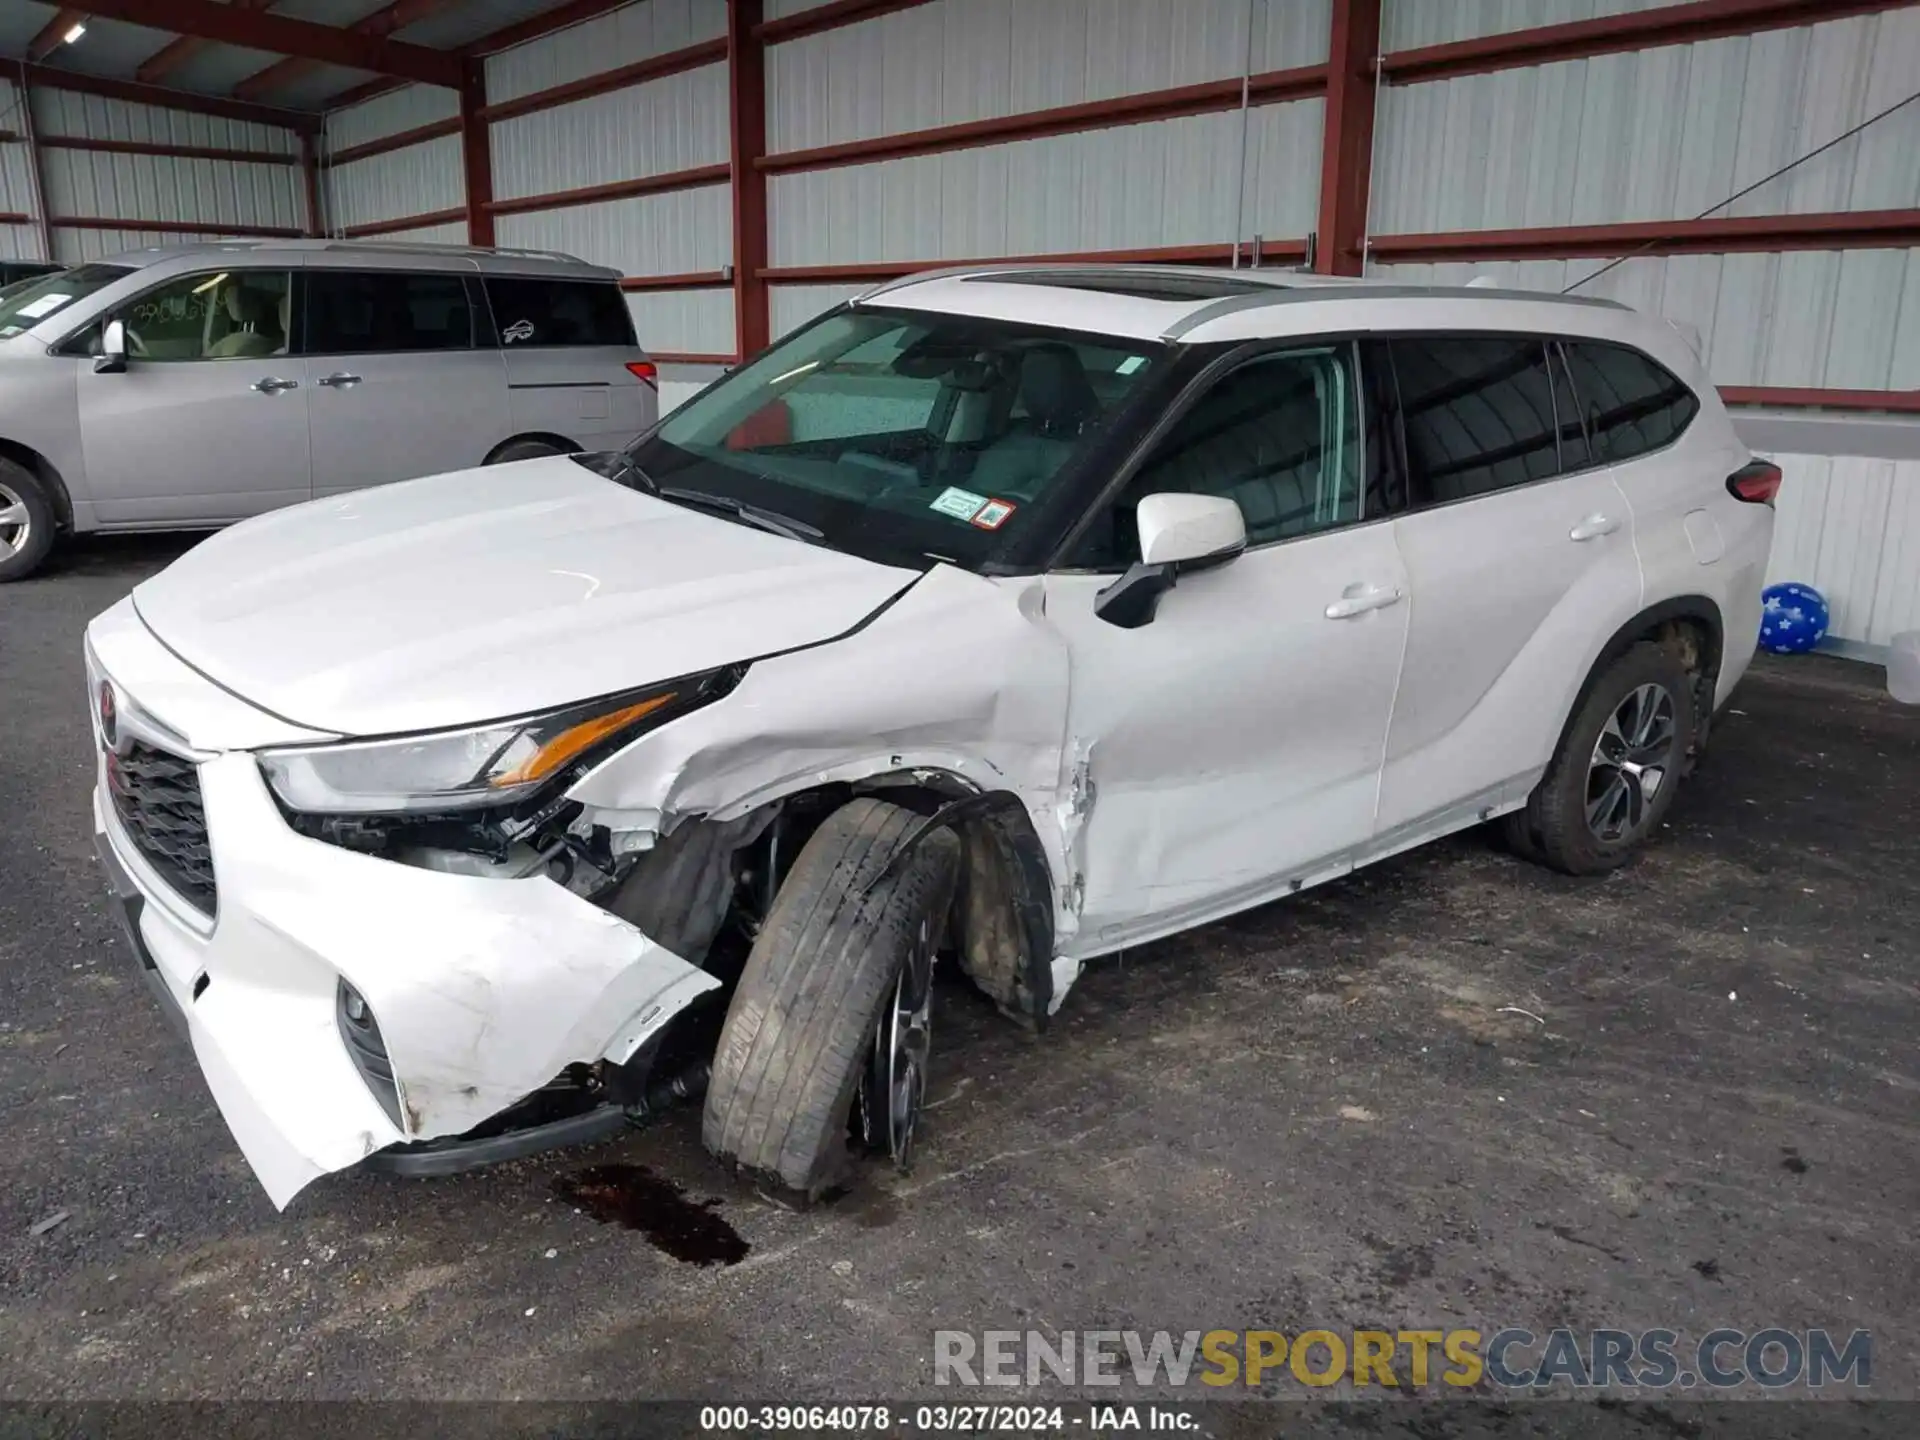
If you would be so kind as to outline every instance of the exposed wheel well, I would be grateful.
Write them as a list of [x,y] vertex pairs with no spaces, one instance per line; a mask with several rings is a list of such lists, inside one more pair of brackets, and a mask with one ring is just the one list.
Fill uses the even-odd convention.
[[514,445],[526,442],[535,442],[554,446],[563,452],[574,452],[582,448],[578,443],[553,432],[528,432],[511,436],[493,448],[486,457],[482,464],[491,464],[504,451]]
[[10,460],[26,469],[45,484],[54,508],[59,529],[69,533],[73,527],[73,514],[71,498],[59,473],[45,457],[28,447],[0,437],[0,457]]
[[1696,713],[1695,739],[1690,761],[1705,752],[1724,644],[1724,624],[1719,607],[1710,597],[1695,595],[1665,600],[1643,610],[1616,631],[1592,663],[1564,723],[1561,740],[1581,710],[1594,684],[1611,664],[1637,644],[1649,641],[1674,650],[1692,679]]

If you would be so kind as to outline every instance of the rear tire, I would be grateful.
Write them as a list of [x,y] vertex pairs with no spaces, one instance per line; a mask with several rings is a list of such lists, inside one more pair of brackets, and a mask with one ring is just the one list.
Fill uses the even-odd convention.
[[571,453],[568,449],[549,441],[534,439],[521,439],[508,442],[503,445],[487,459],[486,464],[500,464],[529,459],[560,455]]
[[52,503],[40,478],[11,460],[0,459],[0,583],[22,579],[37,570],[53,547],[57,521]]
[[[911,991],[920,1010],[919,1058],[903,1113],[908,1147],[925,1083],[925,1015],[931,999],[915,979],[930,979],[933,950],[939,947],[959,868],[960,844],[949,830],[927,833],[889,876],[866,893],[920,819],[914,812],[871,798],[859,798],[830,815],[802,848],[764,920],[730,1004],[706,1099],[702,1139],[713,1155],[809,1203],[844,1183],[860,1152],[853,1126],[856,1091],[862,1096],[862,1120],[869,1120],[877,1044],[893,1031],[897,1003]],[[896,1144],[892,1153],[904,1165],[908,1153]]]
[[1670,649],[1642,641],[1610,664],[1591,687],[1540,782],[1523,809],[1503,819],[1507,843],[1517,854],[1568,874],[1593,875],[1619,868],[1658,828],[1673,804],[1693,742],[1696,725],[1692,676]]

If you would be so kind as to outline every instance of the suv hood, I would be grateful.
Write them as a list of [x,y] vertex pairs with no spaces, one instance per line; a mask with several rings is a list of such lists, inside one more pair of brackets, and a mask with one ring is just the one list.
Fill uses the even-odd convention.
[[450,727],[528,713],[825,640],[848,630],[914,581],[918,574],[761,531],[630,490],[560,456],[446,474],[329,498],[250,520],[208,539],[134,591],[134,606],[158,639],[193,667],[246,700],[300,725],[352,736]]

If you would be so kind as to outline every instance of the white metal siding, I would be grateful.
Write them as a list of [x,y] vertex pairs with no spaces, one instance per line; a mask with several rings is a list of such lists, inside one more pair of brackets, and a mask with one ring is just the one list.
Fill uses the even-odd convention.
[[[1238,158],[1242,119],[1237,111],[774,177],[769,180],[769,251],[775,266],[999,256],[1232,241],[1239,194]],[[1299,236],[1314,224],[1322,102],[1309,100],[1253,110],[1249,116],[1249,153],[1265,156],[1242,223],[1241,235]]]
[[[1920,72],[1920,8],[1907,8],[1798,28],[1385,89],[1380,97],[1370,228],[1375,234],[1512,228],[1692,217],[1909,95]],[[1896,113],[1718,213],[1746,215],[1920,206],[1920,104]]]
[[1320,63],[1328,56],[1329,0],[1014,0],[938,0],[928,4],[774,46],[766,54],[769,150],[800,149],[1129,95],[1262,71]]
[[457,245],[466,245],[468,241],[468,231],[464,220],[380,233],[373,238],[381,241]]
[[1674,0],[1384,0],[1382,11],[1382,48],[1389,52],[1545,26],[1645,10]]
[[488,100],[497,104],[725,35],[725,7],[721,0],[643,0],[606,15],[493,56],[487,59]]
[[40,152],[42,180],[51,215],[179,222],[204,222],[212,229],[220,226],[298,228],[305,224],[303,185],[298,167],[193,158],[43,148]]
[[797,284],[775,285],[769,288],[770,329],[773,336],[777,337],[800,326],[817,315],[873,287],[870,282],[855,284]]
[[498,216],[495,228],[499,245],[559,250],[601,265],[612,266],[625,275],[672,274],[718,269],[727,262],[731,243],[730,187],[722,185],[550,210]]
[[47,258],[43,255],[41,235],[37,224],[0,224],[0,258],[26,260],[41,260]]
[[298,153],[298,138],[291,130],[42,87],[31,87],[35,127],[40,136],[68,136],[231,149],[261,150],[287,154]]
[[626,297],[642,347],[650,352],[671,354],[728,355],[734,352],[735,332],[733,293],[730,288],[681,291],[628,293]]
[[569,104],[517,117],[490,125],[495,195],[508,198],[603,184],[698,166],[726,163],[729,153],[726,67],[722,64],[685,72]]
[[185,234],[179,233],[113,229],[72,229],[56,225],[52,232],[54,259],[64,264],[74,264],[150,247],[169,247],[224,238],[218,231]]
[[[25,143],[0,143],[0,211],[35,216],[40,215],[40,205],[35,195],[31,155]],[[0,224],[0,258],[23,259],[44,259],[41,235],[37,224]],[[14,82],[0,78],[0,114],[15,115],[20,91]],[[23,128],[16,124],[0,128]]]
[[330,153],[459,116],[458,92],[443,86],[411,85],[329,113],[325,116],[325,145]]
[[[1615,299],[1698,330],[1709,370],[1717,384],[1881,390],[1920,390],[1920,249],[1880,249],[1633,258],[1580,288],[1579,294]],[[1595,259],[1372,266],[1370,274],[1416,283],[1462,284],[1485,275],[1503,287],[1554,292],[1601,269],[1608,261]]]
[[1830,604],[1830,638],[1881,647],[1901,631],[1920,629],[1920,462],[1787,454],[1775,457],[1785,473],[1767,582],[1800,581],[1819,589]]
[[465,203],[464,170],[460,136],[452,135],[332,167],[325,172],[328,224],[331,230],[462,207]]

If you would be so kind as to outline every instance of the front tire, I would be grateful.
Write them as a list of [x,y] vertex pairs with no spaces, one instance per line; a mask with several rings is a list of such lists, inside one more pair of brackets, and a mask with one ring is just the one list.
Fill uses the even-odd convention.
[[1694,742],[1696,723],[1692,677],[1674,652],[1651,642],[1641,642],[1610,664],[1593,684],[1526,807],[1504,819],[1508,844],[1520,855],[1572,875],[1593,875],[1619,868],[1656,831],[1670,809]]
[[53,547],[57,517],[40,478],[16,463],[0,458],[0,584],[24,578],[37,570]]
[[702,1139],[716,1157],[810,1202],[842,1184],[862,1151],[886,1152],[902,1169],[909,1161],[926,1080],[933,955],[941,943],[960,863],[959,839],[946,829],[928,834],[876,885],[921,817],[897,805],[860,797],[830,815],[799,853],[762,925],[729,1007],[706,1100]]

